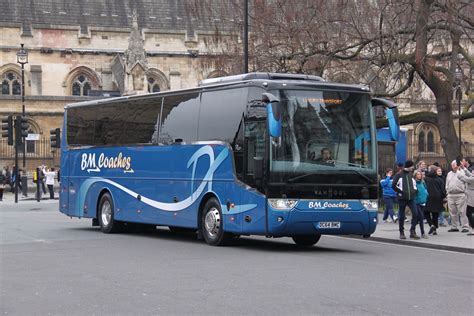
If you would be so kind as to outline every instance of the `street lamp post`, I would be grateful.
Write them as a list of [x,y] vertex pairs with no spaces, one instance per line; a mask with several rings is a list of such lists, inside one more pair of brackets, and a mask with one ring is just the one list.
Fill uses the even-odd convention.
[[459,146],[460,153],[462,156],[462,147],[461,126],[461,116],[462,112],[461,110],[462,90],[462,86],[461,84],[463,75],[461,70],[458,66],[455,71],[455,78],[456,98],[458,101],[458,116],[459,114],[458,122],[458,126]]
[[244,0],[244,48],[244,73],[248,73],[249,68],[248,63],[248,58],[249,60],[248,53],[248,5],[248,1],[250,0]]
[[[24,45],[22,42],[20,50],[17,53],[17,63],[21,64],[21,80],[22,88],[21,86],[22,96],[22,116],[25,117],[25,92],[24,71],[24,65],[28,63],[28,52],[24,49]],[[23,168],[25,168],[26,162],[26,147],[25,149],[26,144],[24,138],[23,140]],[[17,168],[18,170],[18,165]]]

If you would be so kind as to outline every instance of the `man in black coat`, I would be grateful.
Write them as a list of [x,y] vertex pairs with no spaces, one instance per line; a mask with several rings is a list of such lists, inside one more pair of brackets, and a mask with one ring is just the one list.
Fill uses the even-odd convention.
[[407,206],[410,208],[412,214],[412,218],[410,230],[410,238],[415,239],[420,239],[420,237],[416,235],[415,230],[416,224],[418,223],[418,219],[415,200],[417,192],[416,182],[413,178],[412,174],[414,169],[414,164],[412,160],[407,160],[404,165],[404,168],[394,176],[393,181],[392,187],[397,194],[398,201],[399,205],[399,223],[400,239],[406,239],[404,232],[405,210]]

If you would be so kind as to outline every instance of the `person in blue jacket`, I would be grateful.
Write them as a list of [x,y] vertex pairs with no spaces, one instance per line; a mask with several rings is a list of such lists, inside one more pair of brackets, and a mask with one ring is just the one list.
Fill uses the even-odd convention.
[[425,182],[423,178],[423,172],[420,170],[416,170],[414,173],[414,178],[416,182],[417,192],[415,200],[417,213],[418,223],[420,226],[421,238],[427,239],[427,235],[425,234],[424,227],[424,213],[428,197],[428,191]]
[[396,222],[397,218],[394,214],[393,207],[397,200],[397,193],[393,190],[392,185],[393,180],[392,179],[393,171],[391,168],[387,169],[385,174],[385,178],[380,181],[383,193],[383,199],[385,206],[383,220],[385,223],[390,215],[389,223],[391,221]]

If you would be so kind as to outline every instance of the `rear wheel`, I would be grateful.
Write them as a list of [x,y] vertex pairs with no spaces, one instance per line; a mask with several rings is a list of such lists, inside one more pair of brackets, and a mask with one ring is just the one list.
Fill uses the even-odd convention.
[[122,227],[122,223],[115,221],[114,216],[114,205],[111,197],[109,193],[102,194],[99,204],[99,209],[98,216],[99,224],[103,233],[115,233],[119,231]]
[[320,234],[315,234],[317,235],[298,235],[292,236],[293,241],[294,241],[297,246],[306,247],[310,247],[314,245],[320,240],[321,236]]
[[210,198],[206,203],[202,212],[201,225],[202,234],[205,240],[209,245],[218,246],[224,245],[230,238],[232,236],[223,232],[223,221],[222,214],[220,206],[218,202],[215,198]]

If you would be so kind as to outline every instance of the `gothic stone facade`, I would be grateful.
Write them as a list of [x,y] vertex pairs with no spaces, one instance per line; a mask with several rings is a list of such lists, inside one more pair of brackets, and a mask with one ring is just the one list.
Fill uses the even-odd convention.
[[[0,96],[0,116],[21,114],[21,67],[16,62],[16,54],[22,42],[28,51],[29,62],[24,66],[26,115],[30,123],[30,133],[34,134],[37,140],[27,141],[27,170],[31,169],[40,164],[58,165],[58,157],[51,153],[49,146],[49,129],[62,126],[64,105],[71,103],[86,100],[98,95],[106,96],[110,93],[134,93],[134,86],[140,86],[141,93],[193,87],[197,85],[200,80],[222,74],[222,70],[202,66],[200,59],[206,52],[206,38],[212,36],[211,17],[192,17],[186,1],[179,2],[173,1],[141,2],[123,0],[113,1],[97,0],[87,6],[81,6],[78,1],[66,0],[30,1],[24,0],[12,1],[0,0],[2,8],[0,15],[0,81],[2,90]],[[12,150],[3,139],[0,143],[0,165],[12,165]],[[141,53],[130,49],[132,41],[141,44],[146,61],[127,65],[127,58]],[[146,78],[136,77],[146,70]],[[134,16],[137,29],[132,28]],[[134,33],[140,37],[132,39]],[[141,85],[136,84],[141,79]]]

